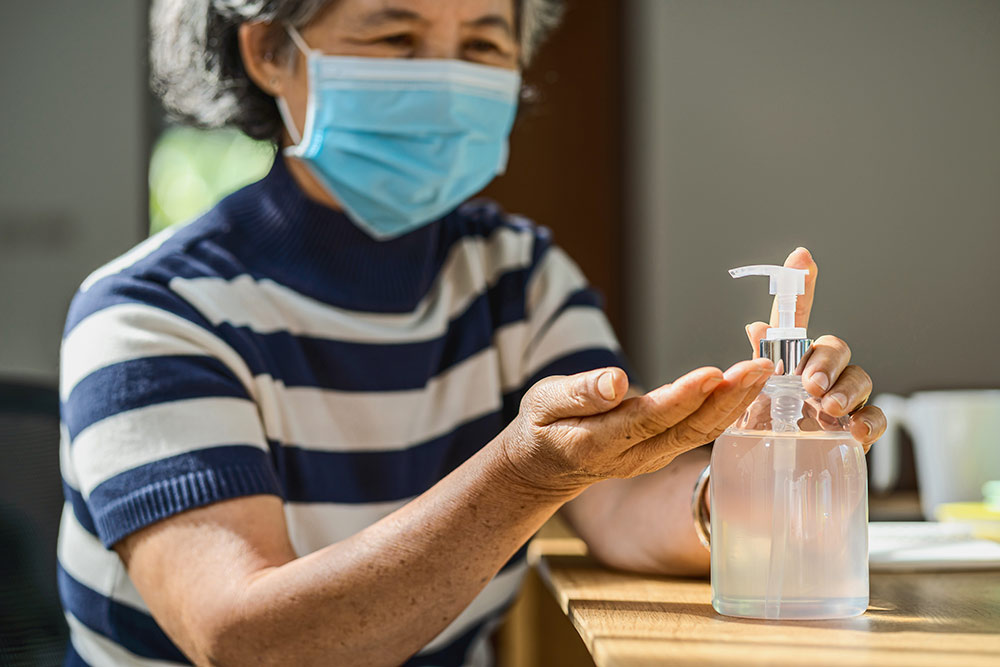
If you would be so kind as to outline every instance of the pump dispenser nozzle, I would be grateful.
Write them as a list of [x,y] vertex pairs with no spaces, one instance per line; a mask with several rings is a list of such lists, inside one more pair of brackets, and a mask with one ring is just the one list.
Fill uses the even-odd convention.
[[778,326],[768,328],[766,336],[760,343],[760,352],[761,356],[772,360],[781,375],[793,375],[812,343],[807,337],[806,328],[795,326],[796,297],[805,293],[805,279],[808,274],[807,270],[774,265],[753,265],[733,269],[728,272],[734,278],[749,276],[766,276],[770,278],[769,292],[776,297],[778,312]]

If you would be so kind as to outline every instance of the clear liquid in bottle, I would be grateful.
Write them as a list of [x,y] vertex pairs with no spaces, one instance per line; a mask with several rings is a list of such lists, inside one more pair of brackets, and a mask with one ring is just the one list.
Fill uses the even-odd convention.
[[791,422],[793,430],[774,419],[771,401],[779,402],[781,393],[800,392],[801,379],[775,378],[740,422],[715,441],[711,469],[711,572],[714,609],[723,615],[772,619],[828,619],[855,616],[864,612],[868,605],[867,476],[863,446],[853,439],[840,420],[822,416],[815,401],[800,393],[798,416]]

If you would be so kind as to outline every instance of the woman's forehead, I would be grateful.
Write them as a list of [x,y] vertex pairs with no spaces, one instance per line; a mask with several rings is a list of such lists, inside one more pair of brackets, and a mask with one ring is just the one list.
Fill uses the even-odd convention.
[[336,0],[331,7],[340,18],[365,25],[397,21],[429,22],[456,21],[463,23],[477,23],[489,17],[504,19],[512,26],[514,22],[514,0]]

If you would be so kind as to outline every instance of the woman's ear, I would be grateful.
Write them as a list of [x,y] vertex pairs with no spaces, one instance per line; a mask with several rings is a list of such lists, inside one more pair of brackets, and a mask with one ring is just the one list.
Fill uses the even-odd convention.
[[238,29],[238,39],[239,49],[243,64],[248,76],[263,91],[274,97],[281,96],[289,70],[283,57],[279,57],[278,47],[281,42],[275,35],[276,26],[271,23],[258,21],[242,23]]

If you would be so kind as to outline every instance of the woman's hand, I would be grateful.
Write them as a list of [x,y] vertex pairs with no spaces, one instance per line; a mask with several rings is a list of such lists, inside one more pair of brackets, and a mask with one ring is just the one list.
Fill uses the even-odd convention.
[[[849,365],[851,354],[849,346],[842,340],[834,336],[825,335],[815,340],[802,372],[803,383],[806,390],[815,397],[821,398],[823,410],[833,416],[839,417],[851,414],[850,425],[852,436],[865,446],[865,452],[882,435],[886,428],[885,416],[879,408],[870,405],[850,414],[868,399],[872,391],[872,381],[869,375],[857,365]],[[808,250],[804,248],[798,248],[790,254],[783,266],[809,270],[805,286],[805,294],[798,298],[795,318],[797,327],[807,327],[812,305],[818,271],[817,266]],[[756,322],[746,326],[755,359],[759,353],[759,342],[764,336],[769,325],[763,322]],[[777,310],[772,309],[771,326],[777,326]]]
[[611,478],[629,478],[663,468],[677,456],[713,440],[738,417],[757,396],[774,369],[769,359],[740,362],[724,372],[716,368],[701,368],[644,395],[625,399],[629,381],[622,369],[606,368],[570,376],[553,376],[540,381],[525,394],[519,414],[499,440],[510,465],[514,480],[533,489],[572,496],[596,481]]

